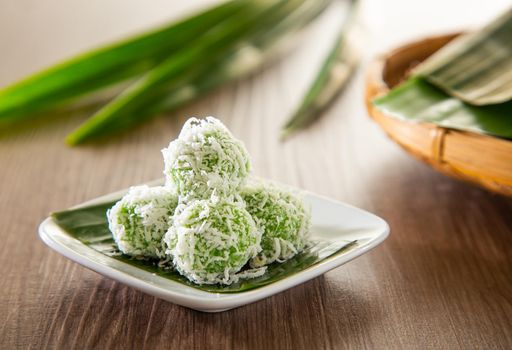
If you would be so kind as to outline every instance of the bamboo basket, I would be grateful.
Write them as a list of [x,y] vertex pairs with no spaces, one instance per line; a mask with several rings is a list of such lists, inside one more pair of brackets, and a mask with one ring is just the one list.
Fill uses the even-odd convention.
[[473,183],[489,190],[512,197],[512,141],[480,134],[444,128],[430,123],[417,123],[399,120],[378,111],[371,103],[374,98],[383,94],[403,80],[411,69],[458,35],[451,34],[442,36],[428,38],[402,46],[382,56],[378,57],[371,63],[367,72],[365,98],[367,108],[370,115],[385,131],[390,137],[412,155],[425,162],[444,174]]

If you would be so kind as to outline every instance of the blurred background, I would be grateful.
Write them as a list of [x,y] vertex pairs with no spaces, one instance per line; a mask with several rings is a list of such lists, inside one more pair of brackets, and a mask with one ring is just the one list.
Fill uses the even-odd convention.
[[[3,86],[60,60],[89,49],[167,22],[220,2],[215,0],[179,1],[154,0],[150,5],[134,0],[92,0],[86,3],[75,0],[66,1],[50,0],[43,2],[31,0],[2,0],[0,18],[2,28],[0,35],[0,50],[2,54],[2,64],[0,68],[0,86]],[[363,53],[370,55],[422,35],[427,35],[477,27],[487,22],[509,7],[511,1],[503,0],[482,1],[476,0],[434,0],[426,2],[420,1],[394,0],[383,1],[373,0],[361,0],[360,16],[369,37]],[[307,44],[329,39],[329,25],[325,24],[321,34]],[[308,70],[305,66],[305,72],[314,70],[313,61]],[[310,50],[303,50],[312,54]]]
[[[64,168],[90,164],[111,166],[116,151],[125,146],[123,154],[132,165],[137,159],[146,158],[151,174],[118,181],[118,188],[160,176],[161,165],[159,151],[174,137],[185,119],[190,116],[216,115],[245,141],[254,159],[255,169],[260,175],[273,177],[286,182],[290,181],[286,172],[273,170],[270,166],[267,152],[271,150],[276,159],[290,158],[291,153],[302,154],[304,167],[322,167],[315,158],[308,163],[304,149],[331,149],[331,162],[348,161],[367,162],[376,157],[363,157],[365,153],[381,154],[378,161],[393,154],[382,150],[395,148],[369,119],[363,103],[364,71],[372,57],[405,42],[427,36],[479,27],[496,16],[511,4],[507,0],[486,1],[484,7],[480,0],[460,1],[391,1],[364,0],[360,2],[357,22],[360,28],[356,41],[361,55],[357,69],[344,92],[313,126],[284,143],[279,141],[280,128],[300,101],[330,47],[347,13],[347,1],[337,1],[297,38],[291,48],[271,64],[249,77],[215,90],[208,95],[177,110],[138,126],[136,130],[114,137],[107,142],[74,149],[65,148],[62,139],[90,115],[78,112],[69,114],[62,120],[26,130],[3,133],[0,156],[6,165],[9,159],[36,150],[40,152],[59,152]],[[0,15],[0,51],[2,55],[0,70],[0,86],[5,86],[54,63],[82,52],[172,21],[219,2],[210,0],[189,2],[156,0],[149,5],[138,1],[94,0],[89,2],[49,0],[44,2],[24,0],[3,0]],[[322,192],[322,187],[314,188],[316,180],[306,185]],[[339,196],[348,190],[339,186]],[[110,177],[99,182],[110,181]],[[362,137],[355,137],[360,131]]]

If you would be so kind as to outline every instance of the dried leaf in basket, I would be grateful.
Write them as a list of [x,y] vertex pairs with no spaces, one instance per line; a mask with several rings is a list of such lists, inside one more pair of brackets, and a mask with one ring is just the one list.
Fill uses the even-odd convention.
[[512,8],[504,14],[480,30],[475,32],[463,35],[455,39],[418,66],[414,71],[414,75],[423,77],[449,94],[473,105],[487,105],[501,103],[512,100]]

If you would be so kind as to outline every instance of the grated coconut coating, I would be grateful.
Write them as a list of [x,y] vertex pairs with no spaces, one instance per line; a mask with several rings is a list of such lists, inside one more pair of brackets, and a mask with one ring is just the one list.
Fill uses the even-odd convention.
[[162,241],[163,236],[170,226],[172,217],[178,203],[178,198],[171,190],[164,187],[149,187],[144,185],[130,188],[129,192],[107,212],[110,230],[120,251],[127,255],[157,258],[163,256]]
[[291,258],[295,255],[303,250],[308,241],[310,225],[310,213],[306,209],[302,200],[291,192],[284,189],[278,188],[273,185],[266,185],[256,183],[246,186],[242,191],[241,195],[246,204],[246,208],[252,216],[259,230],[262,231],[262,238],[261,243],[262,251],[249,262],[252,267],[259,267],[270,264],[275,261],[282,262]]
[[[217,198],[217,200],[195,200],[185,204],[180,204],[176,212],[173,225],[165,235],[163,240],[166,248],[166,253],[173,257],[173,262],[177,270],[191,281],[200,284],[229,284],[243,277],[244,271],[237,278],[237,273],[246,265],[250,258],[254,257],[261,249],[260,245],[261,235],[249,213],[245,210],[242,204],[227,200]],[[263,274],[264,270],[252,272],[252,277]]]
[[172,188],[182,197],[197,199],[207,199],[213,194],[220,196],[232,195],[243,185],[249,175],[250,167],[250,161],[248,152],[242,142],[233,137],[229,130],[218,120],[212,117],[208,117],[204,120],[190,118],[184,125],[178,138],[170,143],[168,148],[162,150],[165,163],[166,186]]

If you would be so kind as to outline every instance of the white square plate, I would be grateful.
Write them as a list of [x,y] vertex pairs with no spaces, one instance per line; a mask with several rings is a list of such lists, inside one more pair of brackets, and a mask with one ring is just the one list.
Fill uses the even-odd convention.
[[[312,207],[312,223],[311,238],[315,240],[330,241],[352,241],[357,240],[357,244],[349,249],[338,252],[305,269],[267,285],[247,291],[232,293],[215,293],[203,291],[157,275],[113,258],[91,248],[70,235],[64,230],[50,217],[43,221],[39,228],[39,236],[50,247],[64,256],[96,272],[159,298],[190,308],[206,312],[220,312],[254,302],[283,291],[321,275],[369,251],[385,240],[389,233],[389,226],[384,220],[372,214],[349,205],[306,192],[303,199]],[[119,199],[126,191],[120,191],[85,203],[77,207],[83,207]]]

